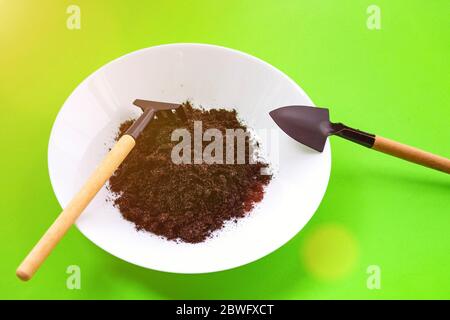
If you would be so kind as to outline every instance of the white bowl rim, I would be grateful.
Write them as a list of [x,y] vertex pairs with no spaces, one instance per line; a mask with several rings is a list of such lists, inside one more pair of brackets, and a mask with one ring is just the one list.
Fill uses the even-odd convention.
[[[55,188],[54,177],[51,172],[49,159],[52,136],[54,135],[55,125],[62,112],[64,106],[81,85],[89,81],[96,74],[111,65],[119,61],[126,59],[131,56],[138,55],[146,51],[162,47],[180,47],[189,46],[204,47],[222,50],[234,53],[253,61],[263,65],[281,76],[293,85],[299,91],[311,101],[311,105],[315,106],[314,102],[300,86],[299,84],[282,71],[264,60],[248,53],[235,49],[219,45],[206,43],[184,42],[168,43],[147,47],[141,48],[118,57],[110,61],[93,71],[77,85],[63,103],[54,120],[50,134],[47,149],[47,167],[49,174],[51,186],[59,203],[62,204],[61,196],[59,196]],[[301,232],[308,223],[317,210],[327,190],[331,173],[331,160],[332,154],[330,141],[326,141],[329,146],[328,171],[324,188],[320,199],[314,207],[311,215],[303,226],[296,234],[273,250],[258,258],[233,267],[226,267],[211,271],[185,272],[165,270],[152,267],[151,268],[132,261],[126,260],[107,250],[92,240],[84,233],[79,228],[76,221],[75,224],[80,233],[92,243],[109,254],[119,259],[140,267],[166,273],[183,274],[202,274],[213,273],[230,270],[245,266],[262,259],[268,256],[278,250],[285,245]]]

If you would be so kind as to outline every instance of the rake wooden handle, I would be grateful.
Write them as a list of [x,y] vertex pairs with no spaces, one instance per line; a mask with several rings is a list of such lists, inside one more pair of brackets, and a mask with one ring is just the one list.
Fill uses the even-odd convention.
[[418,164],[441,171],[450,174],[450,159],[433,154],[410,146],[379,136],[375,136],[375,141],[372,147],[372,149],[409,161]]
[[135,145],[135,139],[129,135],[125,134],[119,139],[115,145],[105,157],[79,191],[72,199],[66,207],[19,266],[16,273],[19,278],[25,281],[29,280],[49,255],[53,249],[80,215],[97,193],[123,161]]

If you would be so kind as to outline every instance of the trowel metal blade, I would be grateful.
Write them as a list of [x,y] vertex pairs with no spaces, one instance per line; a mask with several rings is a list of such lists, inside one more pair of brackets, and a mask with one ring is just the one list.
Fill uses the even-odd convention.
[[327,138],[333,130],[329,118],[329,109],[307,106],[286,106],[274,110],[269,113],[272,118],[279,127],[289,136],[299,142],[317,151],[322,152],[324,148]]

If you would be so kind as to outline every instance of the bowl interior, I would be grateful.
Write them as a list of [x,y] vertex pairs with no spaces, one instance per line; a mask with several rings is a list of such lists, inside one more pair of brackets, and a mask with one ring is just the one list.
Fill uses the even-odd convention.
[[229,224],[204,243],[197,244],[175,243],[145,232],[137,232],[132,223],[123,219],[120,213],[107,199],[111,196],[106,188],[102,189],[77,221],[77,225],[81,232],[93,242],[110,253],[129,262],[145,267],[163,271],[186,273],[197,273],[217,271],[240,266],[267,255],[291,239],[309,220],[318,206],[325,192],[330,172],[330,150],[328,142],[323,153],[318,153],[300,145],[281,132],[268,115],[269,111],[282,105],[303,104],[312,105],[311,101],[299,86],[278,70],[261,60],[237,51],[216,46],[193,44],[176,44],[148,48],[124,56],[99,69],[80,84],[67,100],[58,115],[51,133],[48,155],[50,177],[56,195],[63,208],[112,145],[119,124],[125,120],[138,115],[140,111],[131,104],[135,98],[173,102],[182,102],[188,99],[196,106],[236,108],[241,118],[251,127],[262,142],[263,152],[274,168],[275,177],[268,187],[264,199],[250,215],[235,224]]

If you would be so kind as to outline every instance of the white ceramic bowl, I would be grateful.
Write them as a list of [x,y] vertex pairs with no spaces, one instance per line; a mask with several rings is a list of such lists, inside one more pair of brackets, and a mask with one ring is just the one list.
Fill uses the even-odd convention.
[[256,260],[279,248],[299,232],[316,210],[325,192],[330,172],[331,155],[328,141],[323,153],[318,153],[300,145],[280,131],[267,113],[277,107],[296,104],[312,105],[311,101],[301,88],[287,76],[266,62],[239,51],[216,46],[200,44],[170,44],[143,49],[126,55],[105,65],[82,82],[69,97],[58,114],[51,133],[48,152],[49,170],[52,186],[62,207],[66,205],[112,144],[119,123],[140,113],[131,103],[135,98],[173,102],[182,102],[188,99],[196,105],[208,107],[235,107],[241,116],[252,128],[269,130],[264,152],[271,155],[269,159],[275,167],[276,176],[267,188],[265,198],[253,212],[236,224],[230,224],[202,244],[175,243],[145,232],[137,232],[132,223],[123,219],[119,211],[106,200],[110,195],[105,187],[101,190],[76,223],[80,231],[93,242],[108,252],[124,260],[144,267],[162,271],[182,273],[201,273],[219,271],[243,265]]

